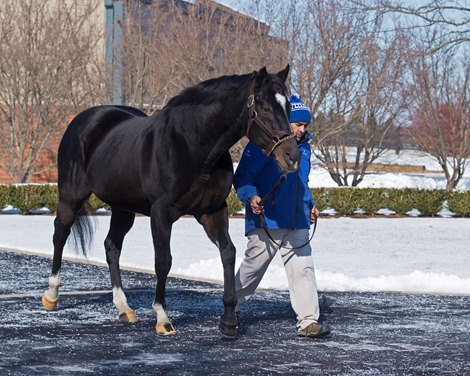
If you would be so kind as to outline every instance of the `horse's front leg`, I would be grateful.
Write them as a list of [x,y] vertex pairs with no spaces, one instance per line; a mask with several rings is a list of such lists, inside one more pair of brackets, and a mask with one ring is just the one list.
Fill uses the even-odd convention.
[[237,302],[235,288],[235,266],[236,250],[229,235],[228,228],[228,211],[225,205],[221,210],[213,213],[196,216],[197,220],[202,224],[209,238],[218,246],[220,253],[223,266],[224,278],[224,294],[223,298],[224,306],[224,312],[219,324],[219,329],[222,334],[229,337],[236,337],[236,324],[235,307]]
[[165,297],[166,291],[166,282],[172,263],[172,258],[170,250],[170,241],[172,225],[177,218],[177,214],[169,212],[168,208],[161,205],[154,204],[152,207],[151,218],[151,227],[155,253],[155,270],[157,277],[157,281],[155,298],[152,306],[157,318],[157,323],[155,327],[157,334],[168,335],[176,334],[176,332],[165,311],[166,307]]

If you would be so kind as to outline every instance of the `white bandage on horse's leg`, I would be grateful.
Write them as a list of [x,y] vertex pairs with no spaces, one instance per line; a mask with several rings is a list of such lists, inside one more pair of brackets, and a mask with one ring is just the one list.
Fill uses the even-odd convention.
[[132,311],[130,307],[129,307],[127,303],[127,299],[123,290],[119,287],[113,287],[113,302],[119,312],[119,314],[127,312]]
[[49,289],[44,292],[44,294],[49,301],[52,302],[56,302],[58,298],[58,291],[60,284],[60,274],[59,272],[55,275],[51,275],[48,280],[48,283]]

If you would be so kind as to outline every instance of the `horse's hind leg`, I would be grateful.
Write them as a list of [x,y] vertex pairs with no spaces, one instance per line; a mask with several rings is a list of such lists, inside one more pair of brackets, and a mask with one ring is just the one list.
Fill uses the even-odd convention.
[[223,298],[224,306],[224,313],[220,320],[219,329],[222,334],[229,337],[236,337],[236,323],[235,308],[236,304],[235,279],[235,266],[236,250],[229,235],[228,228],[228,212],[226,206],[219,211],[213,213],[197,216],[196,218],[203,226],[210,240],[218,246],[220,253],[223,266],[224,278],[224,294]]
[[57,215],[54,222],[55,231],[54,229],[53,241],[54,249],[52,270],[48,280],[49,289],[44,292],[42,299],[43,306],[48,310],[53,310],[57,307],[58,291],[60,284],[60,271],[64,246],[71,231],[71,228],[83,207],[84,203],[91,193],[84,194],[82,199],[76,200],[68,200],[60,199],[57,210]]
[[106,257],[110,272],[112,288],[113,290],[113,302],[119,313],[119,319],[124,322],[131,323],[136,323],[138,320],[134,311],[128,306],[126,297],[123,290],[119,265],[119,261],[124,237],[133,225],[135,217],[135,213],[121,210],[116,208],[112,208],[111,222],[109,231],[104,243],[106,251]]

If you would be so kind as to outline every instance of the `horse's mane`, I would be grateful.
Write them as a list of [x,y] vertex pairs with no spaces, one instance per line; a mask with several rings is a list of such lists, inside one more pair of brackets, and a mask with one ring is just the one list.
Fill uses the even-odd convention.
[[164,109],[171,108],[184,104],[192,104],[194,105],[213,102],[216,98],[225,97],[230,94],[231,94],[241,86],[248,82],[248,79],[253,77],[253,74],[238,75],[227,75],[207,80],[199,83],[184,90],[170,100],[164,108]]

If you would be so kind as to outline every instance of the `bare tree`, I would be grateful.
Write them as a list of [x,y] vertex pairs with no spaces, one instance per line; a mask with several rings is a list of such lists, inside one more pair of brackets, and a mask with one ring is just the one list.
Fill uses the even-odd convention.
[[[194,3],[170,0],[147,3],[139,1],[128,1],[126,11],[126,16],[123,25],[124,42],[121,51],[123,70],[124,94],[126,103],[149,113],[162,108],[169,99],[185,88],[203,80],[227,74],[242,74],[266,66],[272,71],[283,68],[289,62],[286,42],[270,35],[268,25],[252,17],[236,11],[210,0],[200,0]],[[232,158],[237,162],[247,141],[243,139],[231,148]]]
[[470,7],[467,0],[430,0],[417,2],[415,3],[403,0],[391,1],[382,0],[378,1],[349,0],[349,2],[360,6],[365,10],[378,11],[384,14],[399,16],[400,29],[403,23],[407,24],[409,30],[415,33],[417,29],[427,29],[426,34],[431,37],[428,40],[431,46],[427,52],[434,53],[442,49],[452,49],[466,43],[470,42]]
[[446,188],[449,192],[457,186],[466,169],[470,155],[470,72],[469,55],[460,61],[451,53],[441,50],[430,56],[422,54],[417,59],[413,73],[415,103],[412,112],[411,125],[408,130],[420,147],[435,158],[443,170],[447,183]]
[[226,74],[244,73],[267,65],[276,69],[287,63],[287,54],[286,45],[268,35],[269,28],[263,23],[209,0],[203,0],[194,4],[175,1],[155,1],[151,4],[138,1],[129,1],[124,26],[123,60],[125,87],[125,99],[127,103],[149,111],[160,108],[173,96],[186,87],[206,79]]
[[435,157],[442,168],[447,181],[447,190],[455,189],[468,163],[466,158],[470,157],[469,148],[469,98],[468,85],[469,72],[470,8],[466,0],[453,1],[433,0],[424,1],[416,4],[399,0],[393,1],[379,1],[349,0],[349,2],[365,10],[387,15],[395,16],[395,27],[406,30],[413,41],[413,49],[409,49],[413,59],[410,79],[413,83],[413,102],[411,106],[411,127],[403,127],[420,147]]
[[402,80],[406,67],[403,55],[406,38],[400,33],[396,32],[385,35],[383,31],[383,19],[379,12],[372,14],[363,11],[361,7],[345,7],[343,1],[334,1],[307,0],[291,2],[289,10],[278,27],[283,37],[289,41],[290,58],[293,65],[291,83],[293,90],[299,93],[310,108],[314,118],[312,129],[314,136],[315,154],[338,185],[358,185],[363,179],[369,164],[379,157],[384,151],[383,142],[405,103]]
[[24,0],[12,2],[0,2],[0,143],[5,155],[3,159],[4,165],[14,182],[27,182],[35,171],[36,161],[49,142],[50,137],[65,127],[67,116],[76,113],[81,109],[101,99],[103,56],[97,47],[103,40],[98,27],[94,23],[97,19],[95,2],[48,2],[37,0]]
[[333,180],[340,186],[358,186],[366,174],[368,166],[383,154],[387,146],[384,142],[388,134],[397,123],[399,117],[406,107],[409,96],[405,79],[407,70],[405,55],[407,42],[403,34],[397,33],[389,40],[380,34],[381,18],[376,18],[375,22],[363,29],[367,34],[361,37],[360,51],[350,63],[350,73],[335,82],[329,94],[320,107],[321,111],[313,128],[316,149],[315,154],[329,172]]

